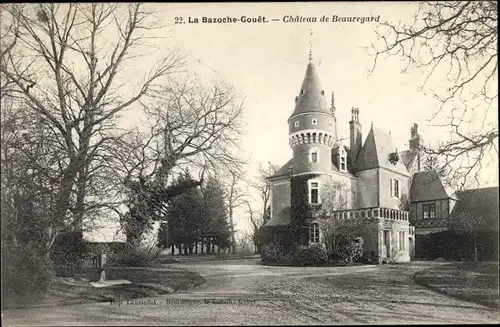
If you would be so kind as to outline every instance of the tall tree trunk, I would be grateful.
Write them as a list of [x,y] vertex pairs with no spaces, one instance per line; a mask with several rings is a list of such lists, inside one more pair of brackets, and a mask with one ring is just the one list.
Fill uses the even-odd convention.
[[233,209],[231,205],[229,208],[230,230],[231,234],[231,245],[232,253],[235,254],[236,252],[236,248],[235,235],[233,217]]
[[171,255],[175,255],[175,246],[173,243],[171,246]]
[[199,244],[197,240],[195,243],[195,254],[198,254],[198,246]]
[[478,262],[478,258],[477,243],[477,236],[475,233],[474,238],[474,258],[476,264]]

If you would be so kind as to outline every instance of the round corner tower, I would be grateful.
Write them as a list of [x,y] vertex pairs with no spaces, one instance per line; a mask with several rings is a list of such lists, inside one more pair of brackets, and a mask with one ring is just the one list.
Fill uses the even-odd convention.
[[332,165],[331,152],[336,143],[336,120],[334,112],[333,94],[332,97],[332,108],[328,108],[324,90],[321,86],[315,66],[310,58],[302,85],[298,95],[295,100],[295,108],[293,113],[288,120],[289,128],[289,143],[293,151],[293,175],[300,175],[313,174],[317,175],[326,174],[331,171]]

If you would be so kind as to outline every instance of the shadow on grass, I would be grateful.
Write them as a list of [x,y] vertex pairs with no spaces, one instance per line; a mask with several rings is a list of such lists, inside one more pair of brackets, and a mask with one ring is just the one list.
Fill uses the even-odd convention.
[[6,303],[2,303],[2,307],[6,309],[42,307],[49,307],[96,302],[107,302],[148,297],[152,297],[190,288],[204,283],[205,279],[197,273],[183,269],[161,268],[110,267],[106,269],[106,280],[128,279],[132,284],[122,284],[99,288],[92,287],[89,282],[97,280],[99,273],[98,268],[82,268],[73,278],[55,278],[47,294],[37,297],[11,299]]
[[499,285],[498,262],[479,263],[461,262],[447,264],[434,267],[420,271],[414,274],[413,279],[418,284],[436,292],[462,300],[472,302],[492,308],[499,309]]

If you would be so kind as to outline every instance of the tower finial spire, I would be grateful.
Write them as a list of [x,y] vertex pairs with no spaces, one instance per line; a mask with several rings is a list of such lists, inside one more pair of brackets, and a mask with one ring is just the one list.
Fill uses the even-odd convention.
[[313,33],[311,29],[310,28],[309,41],[309,48],[310,46],[309,53],[309,62],[312,62],[312,35]]
[[331,97],[331,112],[334,113],[336,109],[335,106],[335,102],[334,93],[332,90]]

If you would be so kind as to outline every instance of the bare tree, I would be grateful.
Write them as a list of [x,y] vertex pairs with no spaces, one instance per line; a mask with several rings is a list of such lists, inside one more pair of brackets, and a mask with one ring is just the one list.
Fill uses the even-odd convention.
[[232,172],[230,178],[230,182],[226,184],[226,205],[228,209],[229,218],[231,231],[232,251],[233,255],[236,251],[235,229],[234,216],[235,210],[241,206],[245,204],[245,199],[247,195],[241,188],[241,186],[237,182],[241,182],[240,173]]
[[275,165],[268,161],[267,167],[260,163],[259,162],[258,169],[258,180],[250,184],[257,191],[262,203],[262,217],[263,223],[266,223],[269,218],[270,213],[267,211],[270,205],[271,193],[271,182],[267,178],[275,174],[279,170],[279,166]]
[[333,214],[336,211],[348,209],[349,199],[347,189],[347,184],[333,181],[323,187],[321,198],[321,207],[316,210],[315,213],[321,233],[324,244],[328,253],[338,253],[346,241],[350,242],[355,234],[359,232],[360,223],[355,219],[341,220],[334,219]]
[[243,253],[251,253],[251,244],[253,244],[253,238],[251,234],[245,232],[245,233],[240,234],[237,241],[242,252]]
[[262,217],[256,217],[255,212],[251,206],[250,201],[246,200],[245,202],[247,206],[247,214],[249,215],[249,219],[252,225],[252,233],[251,235],[255,253],[259,252],[260,250],[260,237],[259,233],[260,229],[263,225],[264,222]]
[[488,155],[495,159],[498,155],[498,129],[496,117],[489,114],[497,111],[498,88],[496,79],[498,71],[497,43],[498,39],[497,18],[498,10],[497,1],[439,1],[435,2],[421,2],[412,22],[408,24],[393,24],[389,22],[382,23],[377,31],[378,43],[371,46],[375,54],[374,64],[371,70],[373,72],[380,57],[384,55],[400,56],[406,65],[402,72],[408,72],[413,68],[422,70],[428,75],[421,88],[423,91],[434,77],[440,84],[446,83],[445,87],[440,87],[438,91],[432,91],[440,106],[432,115],[429,120],[433,125],[445,128],[452,136],[449,140],[423,147],[425,153],[441,157],[440,167],[454,172],[454,180],[460,178],[460,187],[464,187],[468,179],[472,179],[477,184],[479,175],[484,163],[489,160],[484,157]]
[[170,81],[152,101],[144,101],[142,104],[148,116],[154,138],[153,143],[161,153],[160,157],[163,170],[170,172],[174,166],[182,170],[186,166],[191,168],[196,167],[201,170],[237,172],[241,166],[242,162],[237,154],[241,132],[241,121],[244,104],[244,100],[231,85],[215,78],[209,83],[204,83],[196,76],[185,75],[180,81]]
[[[99,202],[109,189],[100,187],[106,184],[106,177],[113,168],[108,165],[108,148],[113,147],[123,134],[116,127],[118,114],[142,98],[156,95],[161,81],[177,70],[182,61],[181,57],[171,52],[161,58],[138,84],[136,90],[123,88],[124,83],[129,83],[127,76],[127,63],[144,53],[149,33],[160,26],[154,19],[153,11],[140,4],[121,5],[117,4],[96,4],[48,4],[10,5],[2,7],[2,20],[10,22],[13,27],[8,33],[12,41],[10,51],[2,50],[0,72],[4,81],[1,85],[9,85],[10,96],[19,100],[46,130],[45,140],[49,140],[60,149],[60,156],[54,166],[58,167],[60,186],[55,194],[56,204],[52,217],[48,222],[46,249],[47,255],[58,232],[67,227],[66,218],[71,213],[72,226],[81,226],[85,214],[100,208]],[[108,196],[105,205],[109,206]]]

